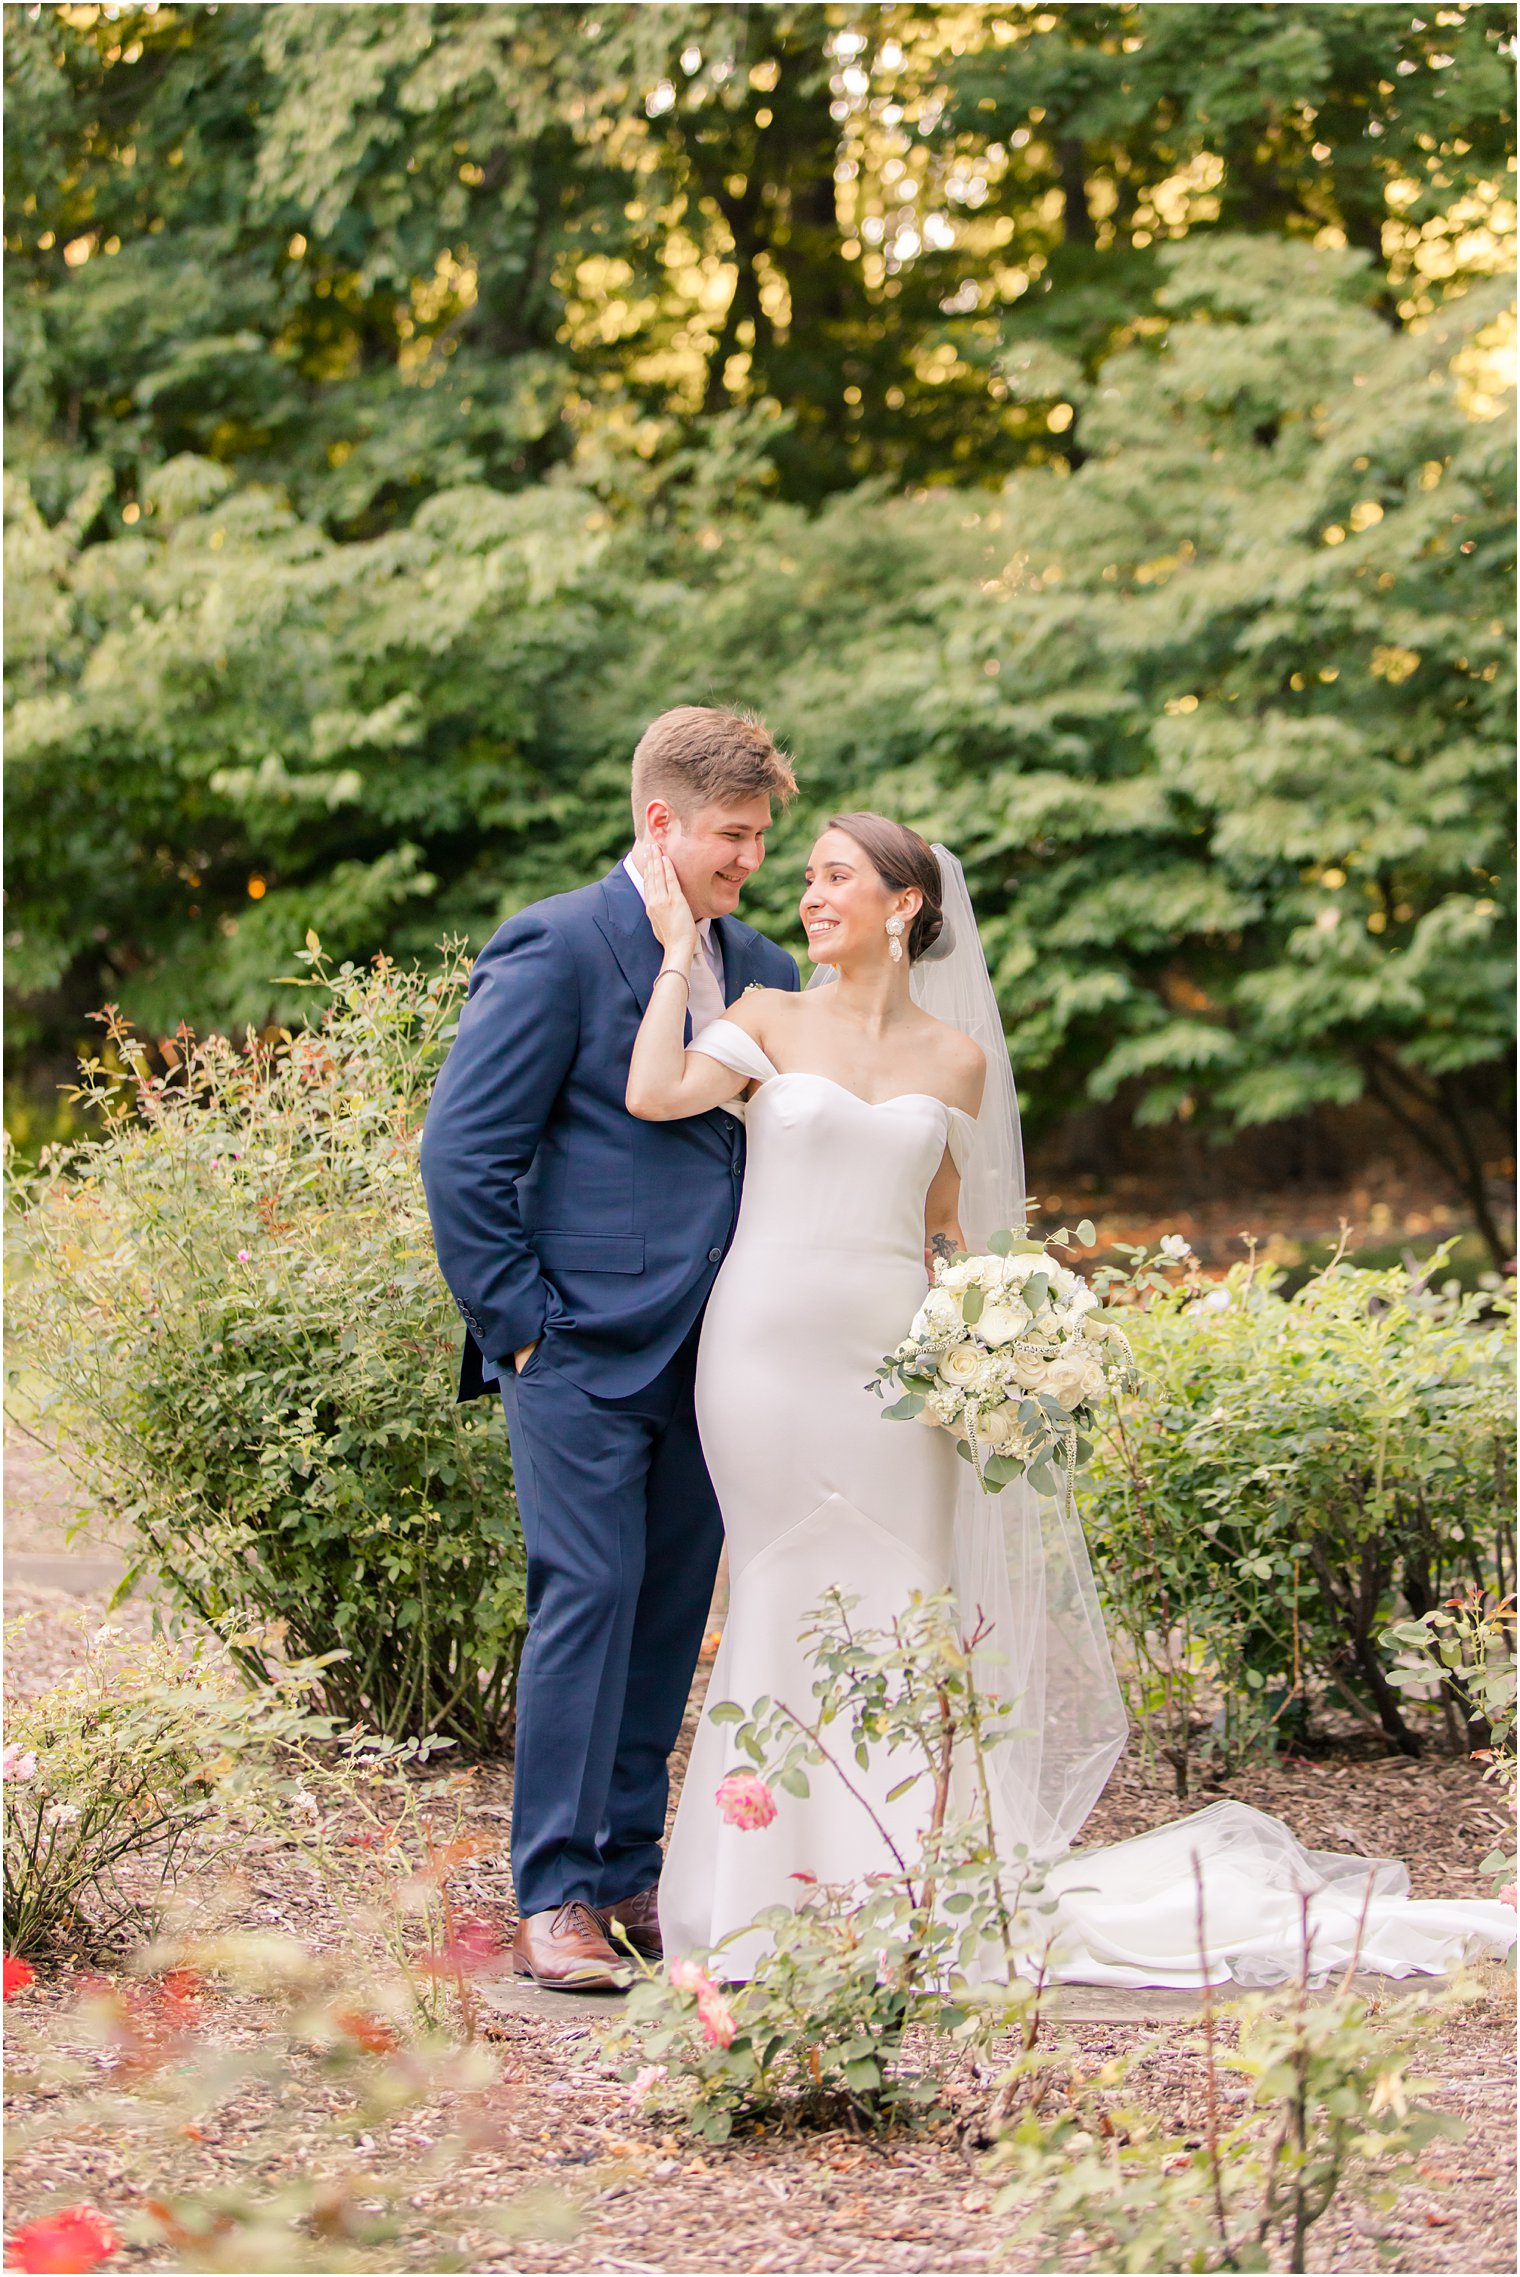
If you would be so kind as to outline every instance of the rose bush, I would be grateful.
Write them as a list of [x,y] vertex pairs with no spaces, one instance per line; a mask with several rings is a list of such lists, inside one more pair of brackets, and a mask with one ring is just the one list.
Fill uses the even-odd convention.
[[1404,1752],[1418,1752],[1440,1711],[1411,1709],[1392,1677],[1393,1650],[1380,1634],[1400,1611],[1417,1621],[1466,1584],[1504,1596],[1514,1587],[1515,1489],[1511,1453],[1514,1365],[1511,1297],[1439,1285],[1440,1259],[1422,1270],[1366,1270],[1339,1260],[1288,1298],[1276,1273],[1242,1264],[1216,1286],[1157,1296],[1129,1322],[1139,1378],[1098,1410],[1091,1463],[1077,1491],[1141,1732],[1174,1768],[1184,1793],[1200,1750],[1235,1754],[1304,1724],[1316,1698],[1333,1698]]
[[6,1749],[4,1785],[4,1917],[8,1975],[18,1957],[97,1943],[148,1910],[192,1841],[205,1856],[243,1840],[254,1824],[286,1816],[302,1750],[333,1735],[332,1719],[312,1715],[307,1702],[320,1673],[309,1666],[278,1666],[273,1682],[251,1693],[227,1651],[213,1640],[177,1650],[160,1638],[136,1647],[113,1629],[81,1636],[81,1656],[60,1681],[32,1699],[7,1702],[7,1724],[18,1736]]
[[[291,1653],[328,1658],[322,1681],[327,1708],[391,1736],[438,1734],[477,1748],[499,1743],[507,1726],[524,1626],[524,1563],[503,1420],[490,1403],[454,1404],[458,1324],[438,1273],[416,1167],[421,1120],[464,993],[466,962],[451,951],[434,972],[329,968],[313,935],[303,956],[321,1017],[272,1041],[170,1038],[164,1075],[149,1074],[132,1030],[111,1017],[103,1056],[86,1064],[79,1095],[103,1120],[98,1137],[45,1155],[40,1171],[14,1174],[12,1326],[26,1378],[66,1462],[135,1540],[138,1570],[152,1571],[182,1604],[212,1622],[284,1623]],[[267,1675],[269,1659],[251,1644],[240,1649],[250,1675]]]

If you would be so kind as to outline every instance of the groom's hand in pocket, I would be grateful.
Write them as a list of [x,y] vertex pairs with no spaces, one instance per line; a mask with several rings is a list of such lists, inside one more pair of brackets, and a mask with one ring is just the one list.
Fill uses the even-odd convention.
[[520,1374],[523,1369],[538,1347],[538,1340],[536,1339],[518,1350],[513,1355],[515,1372]]

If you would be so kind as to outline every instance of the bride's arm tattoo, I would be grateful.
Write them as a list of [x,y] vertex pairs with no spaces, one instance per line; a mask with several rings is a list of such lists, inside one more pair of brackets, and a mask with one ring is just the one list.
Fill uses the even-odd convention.
[[954,1260],[957,1253],[956,1245],[949,1236],[943,1233],[936,1233],[931,1238],[929,1246],[931,1254],[934,1259],[948,1263]]

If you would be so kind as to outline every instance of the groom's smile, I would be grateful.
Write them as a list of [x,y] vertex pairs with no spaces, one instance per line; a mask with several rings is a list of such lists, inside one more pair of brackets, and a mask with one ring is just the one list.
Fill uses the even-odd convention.
[[761,796],[728,805],[705,806],[682,818],[666,808],[664,817],[651,812],[649,833],[670,859],[694,917],[699,921],[734,914],[744,886],[765,859],[765,838],[771,823],[770,798]]

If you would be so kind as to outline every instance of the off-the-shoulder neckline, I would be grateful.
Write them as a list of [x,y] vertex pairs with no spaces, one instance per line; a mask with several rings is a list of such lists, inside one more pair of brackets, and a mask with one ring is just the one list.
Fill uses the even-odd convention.
[[[869,1110],[909,1100],[922,1099],[942,1107],[947,1113],[973,1125],[977,1117],[935,1094],[919,1091],[905,1091],[880,1100],[867,1099],[832,1077],[817,1071],[778,1069],[755,1040],[735,1022],[721,1017],[710,1025],[727,1027],[739,1035],[768,1070],[768,1081],[802,1079],[823,1082]],[[701,1050],[699,1036],[694,1038],[690,1048]]]

